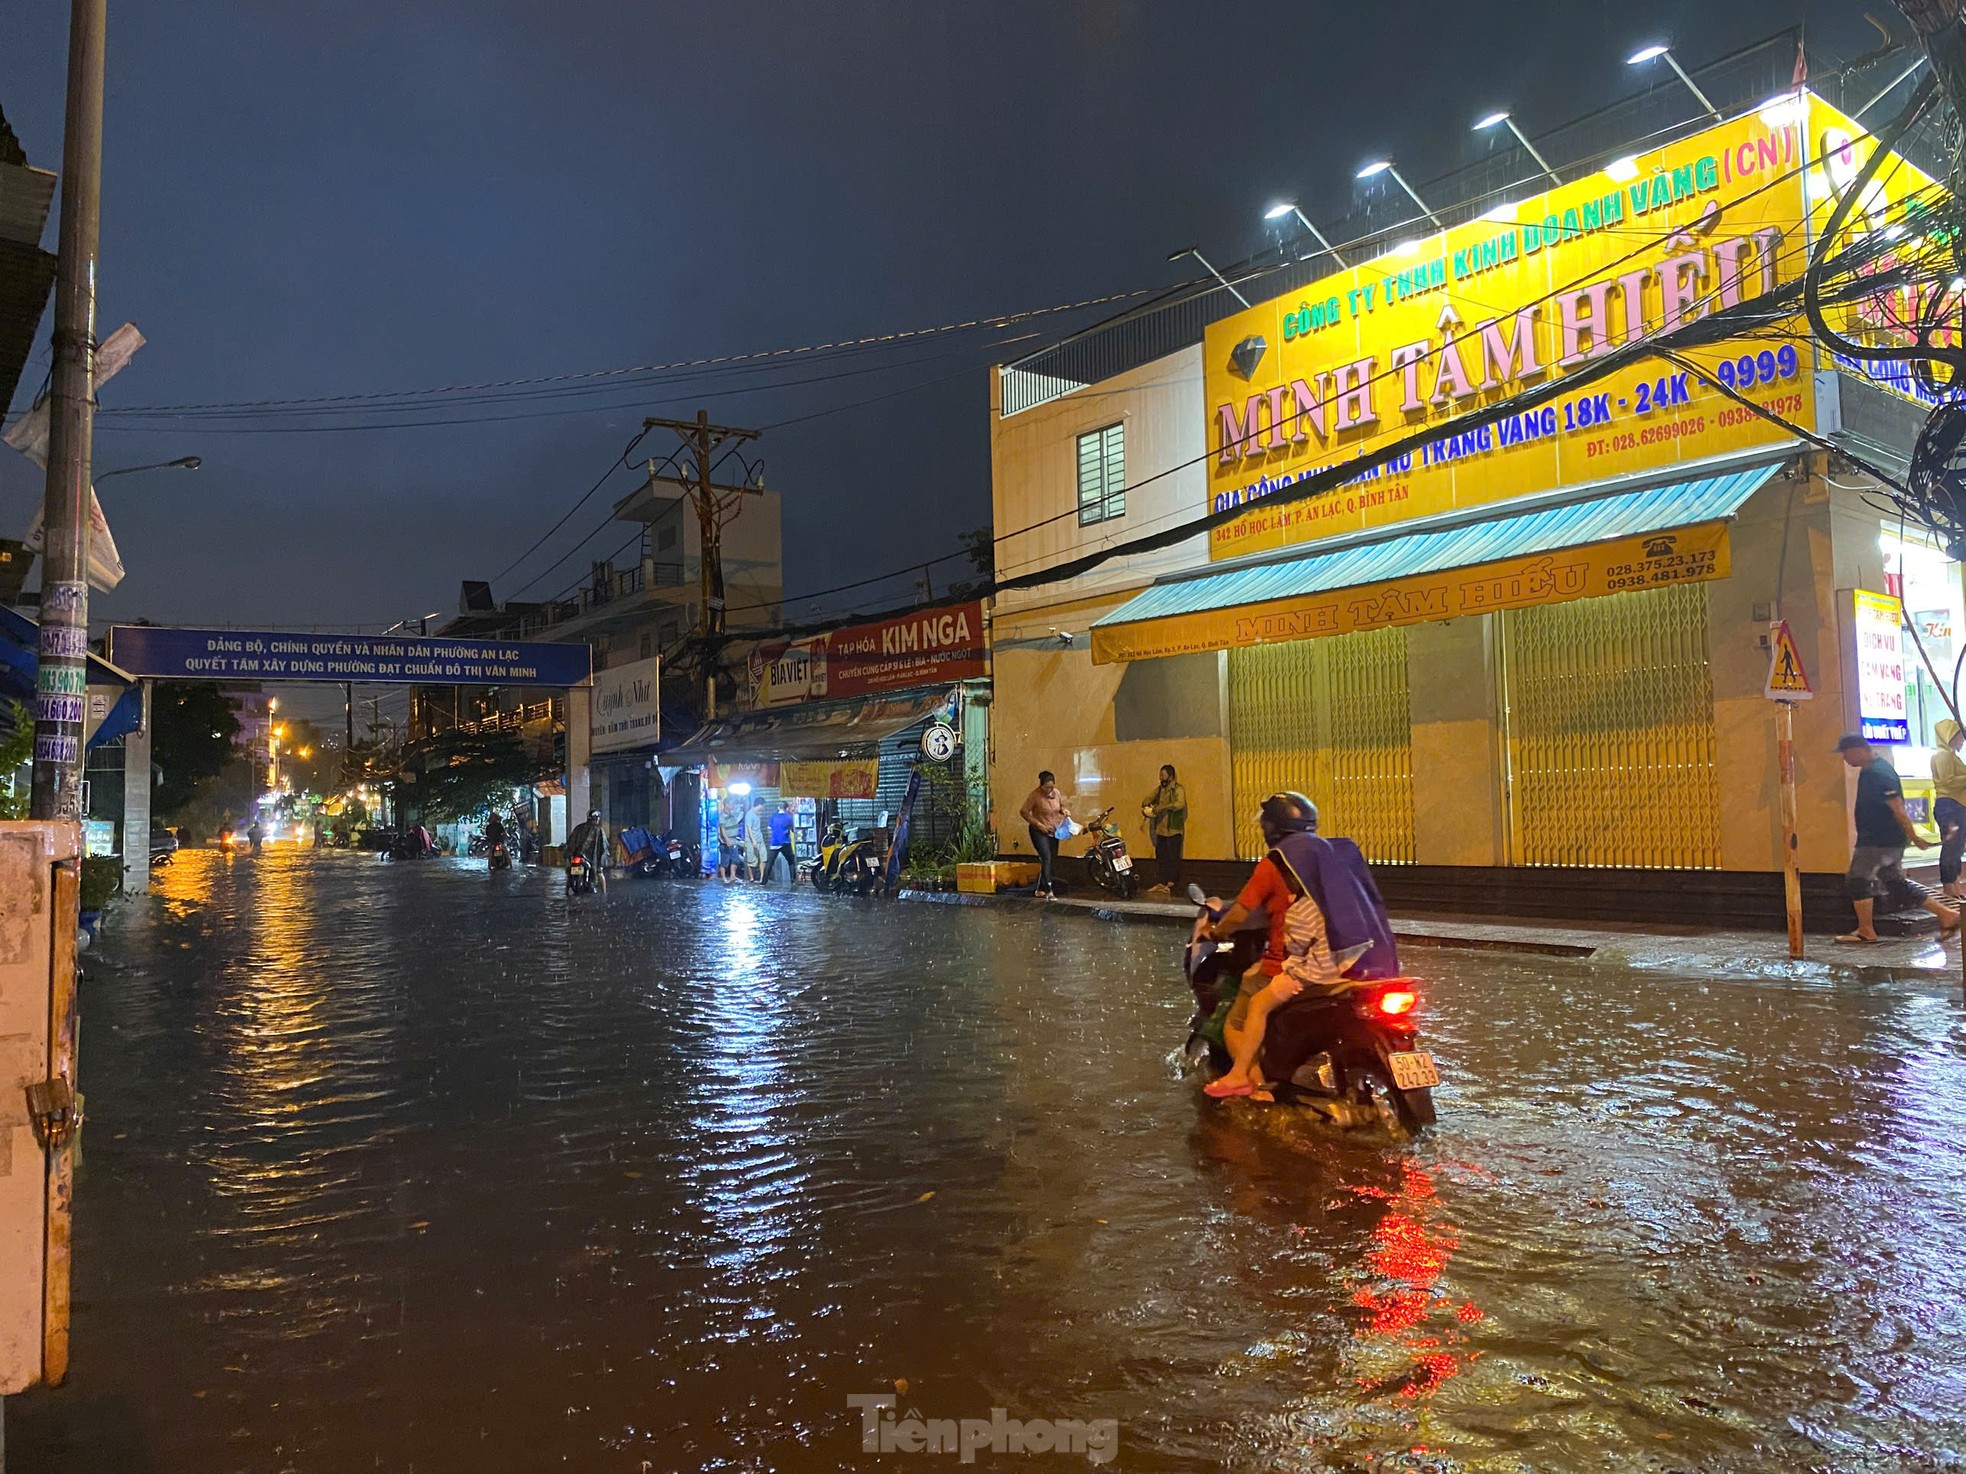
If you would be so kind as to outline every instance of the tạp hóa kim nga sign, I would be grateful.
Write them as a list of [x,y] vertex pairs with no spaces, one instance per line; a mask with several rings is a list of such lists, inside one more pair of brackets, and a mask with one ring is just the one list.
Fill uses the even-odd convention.
[[1091,634],[1092,659],[1099,664],[1199,653],[1414,624],[1725,577],[1731,569],[1726,523],[1708,522],[1662,532],[1380,582],[1233,607],[1164,616],[1128,624],[1094,625]]
[[159,679],[305,681],[488,685],[587,686],[593,677],[591,651],[585,644],[457,640],[421,637],[116,626],[109,631],[110,662],[134,676]]
[[[1209,509],[1250,506],[1249,515],[1211,532],[1211,556],[1222,558],[1789,440],[1788,433],[1664,360],[1653,359],[1492,425],[1441,437],[1348,484],[1292,504],[1265,509],[1262,502],[1306,473],[1337,465],[1585,367],[1610,350],[1768,291],[1804,271],[1810,236],[1805,184],[1826,140],[1853,154],[1847,120],[1815,98],[1801,94],[1453,229],[1419,239],[1291,295],[1257,305],[1206,330]],[[1750,341],[1685,355],[1784,417],[1814,429],[1813,352],[1792,342]]]
[[843,628],[793,643],[761,646],[750,655],[748,669],[754,705],[767,708],[805,701],[859,697],[982,677],[986,670],[982,606],[978,600]]

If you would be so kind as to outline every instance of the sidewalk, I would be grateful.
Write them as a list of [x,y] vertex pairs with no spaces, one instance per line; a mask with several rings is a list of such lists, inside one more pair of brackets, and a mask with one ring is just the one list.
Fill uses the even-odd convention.
[[[1716,930],[1673,933],[1607,923],[1588,926],[1535,922],[1505,922],[1483,917],[1395,915],[1395,937],[1405,946],[1493,950],[1569,959],[1585,964],[1713,978],[1780,979],[1962,986],[1961,960],[1956,947],[1941,947],[1934,937],[1889,938],[1869,946],[1839,943],[1829,934],[1805,937],[1806,957],[1798,962],[1786,956],[1786,938],[1779,933]],[[931,903],[1038,908],[1104,921],[1186,926],[1193,922],[1195,909],[1186,903],[1066,896],[1043,904],[1026,895],[982,896],[950,893],[902,891],[900,899]]]

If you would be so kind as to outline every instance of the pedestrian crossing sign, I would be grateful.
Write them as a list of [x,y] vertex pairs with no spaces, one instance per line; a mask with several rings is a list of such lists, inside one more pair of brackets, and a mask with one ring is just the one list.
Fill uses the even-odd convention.
[[1804,701],[1812,698],[1813,692],[1788,625],[1784,619],[1773,624],[1771,635],[1771,663],[1764,694],[1770,699],[1787,702]]

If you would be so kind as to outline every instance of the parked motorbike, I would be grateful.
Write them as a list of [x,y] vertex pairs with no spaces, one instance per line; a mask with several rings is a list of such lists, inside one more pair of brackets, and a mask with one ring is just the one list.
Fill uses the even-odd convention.
[[672,832],[659,837],[656,847],[656,854],[652,863],[659,868],[651,873],[659,873],[682,879],[698,879],[702,874],[700,845],[692,843],[686,844],[681,837]]
[[886,856],[884,844],[875,837],[850,838],[842,824],[835,820],[828,828],[821,842],[819,856],[808,871],[816,888],[836,893],[869,895],[879,888]]
[[[1409,1139],[1437,1119],[1430,1089],[1441,1081],[1433,1056],[1419,1049],[1414,1013],[1421,999],[1417,979],[1402,978],[1343,980],[1323,990],[1310,989],[1270,1014],[1259,1061],[1279,1100],[1302,1105],[1345,1128],[1379,1125],[1396,1139]],[[1183,968],[1197,1002],[1185,1053],[1194,1065],[1207,1064],[1219,1075],[1231,1063],[1222,1030],[1244,974],[1262,955],[1266,925],[1239,933],[1232,943],[1217,943],[1202,936],[1202,925],[1224,913],[1197,886],[1189,885],[1188,894],[1199,914],[1183,955]],[[1356,959],[1340,953],[1340,963]]]
[[1130,899],[1137,893],[1139,882],[1134,866],[1118,827],[1112,820],[1114,809],[1110,807],[1085,823],[1084,828],[1093,842],[1084,857],[1088,878],[1101,889],[1121,899]]

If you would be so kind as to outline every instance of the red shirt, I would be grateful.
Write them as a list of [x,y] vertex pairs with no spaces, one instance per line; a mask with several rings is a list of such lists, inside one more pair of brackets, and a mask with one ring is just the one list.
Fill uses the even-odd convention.
[[1286,954],[1285,915],[1295,898],[1280,869],[1267,857],[1255,867],[1250,880],[1236,899],[1236,904],[1251,913],[1261,910],[1267,912],[1269,928],[1267,945],[1260,965],[1264,973],[1274,976],[1280,973]]

